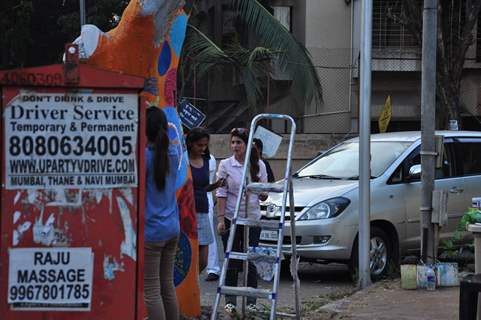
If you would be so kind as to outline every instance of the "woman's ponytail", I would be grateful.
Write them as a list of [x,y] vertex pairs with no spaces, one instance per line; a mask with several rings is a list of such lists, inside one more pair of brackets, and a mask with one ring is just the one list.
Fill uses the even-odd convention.
[[161,192],[165,186],[165,178],[168,174],[170,169],[169,166],[169,158],[168,154],[169,138],[167,132],[161,128],[155,140],[154,145],[154,169],[154,180],[157,187]]
[[260,169],[259,166],[259,161],[260,159],[258,151],[256,147],[252,147],[249,162],[250,160],[250,173],[252,182],[258,182],[260,181],[259,174]]
[[156,107],[149,107],[147,110],[147,120],[146,133],[148,141],[151,145],[154,151],[153,168],[153,175],[156,186],[161,192],[165,187],[165,183],[166,177],[170,170],[169,165],[168,146],[169,148],[169,139],[167,131],[168,129],[168,125],[166,117],[163,111]]

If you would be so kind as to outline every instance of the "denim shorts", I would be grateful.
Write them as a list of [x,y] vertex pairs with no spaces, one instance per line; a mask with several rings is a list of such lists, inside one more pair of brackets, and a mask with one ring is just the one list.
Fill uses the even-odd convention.
[[197,213],[196,218],[197,216],[197,221],[198,241],[199,245],[207,245],[211,244],[214,240],[214,237],[211,230],[210,226],[209,217],[208,213]]

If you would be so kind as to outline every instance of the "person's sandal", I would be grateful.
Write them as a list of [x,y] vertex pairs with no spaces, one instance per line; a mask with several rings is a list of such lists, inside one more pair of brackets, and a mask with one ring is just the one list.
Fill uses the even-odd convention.
[[219,275],[214,273],[208,273],[207,278],[206,276],[205,281],[217,281],[219,279]]
[[236,310],[236,306],[230,303],[229,303],[224,306],[224,308],[225,312],[231,316],[233,316],[237,314]]
[[256,304],[250,304],[246,306],[246,309],[248,313],[256,313],[260,310],[259,309]]

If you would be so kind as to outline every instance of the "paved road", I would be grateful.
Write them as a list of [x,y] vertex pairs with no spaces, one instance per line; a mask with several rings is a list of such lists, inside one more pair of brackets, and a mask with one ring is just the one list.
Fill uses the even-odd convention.
[[376,283],[372,286],[364,290],[358,292],[351,296],[326,305],[303,317],[303,319],[318,319],[369,320],[429,320],[433,319],[440,320],[446,320],[459,319],[459,287],[444,287],[438,288],[434,291],[429,291],[421,289],[415,290],[405,290],[400,288],[400,279],[391,280],[387,279]]
[[[319,264],[301,263],[299,267],[299,273],[301,284],[301,303],[304,310],[315,310],[321,305],[330,301],[330,300],[339,298],[352,292],[354,288],[353,283],[350,281],[346,266],[337,264],[323,265]],[[286,269],[281,275],[278,307],[283,310],[289,307],[294,308],[294,303],[292,281]],[[216,288],[219,282],[207,282],[204,280],[206,275],[203,273],[200,278],[201,294],[201,302],[203,306],[212,306],[215,298]],[[269,288],[271,283],[260,281],[259,283],[260,287]],[[240,274],[239,279],[243,279]]]

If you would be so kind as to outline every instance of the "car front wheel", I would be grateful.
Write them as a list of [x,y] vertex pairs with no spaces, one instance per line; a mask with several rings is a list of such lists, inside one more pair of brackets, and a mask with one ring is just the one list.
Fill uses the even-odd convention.
[[[381,229],[371,225],[370,249],[369,253],[370,259],[370,265],[371,277],[373,281],[380,279],[388,274],[390,264],[393,262],[393,257],[392,242],[387,234]],[[355,279],[358,274],[358,240],[356,239],[351,256],[351,260],[349,264],[351,274]]]

